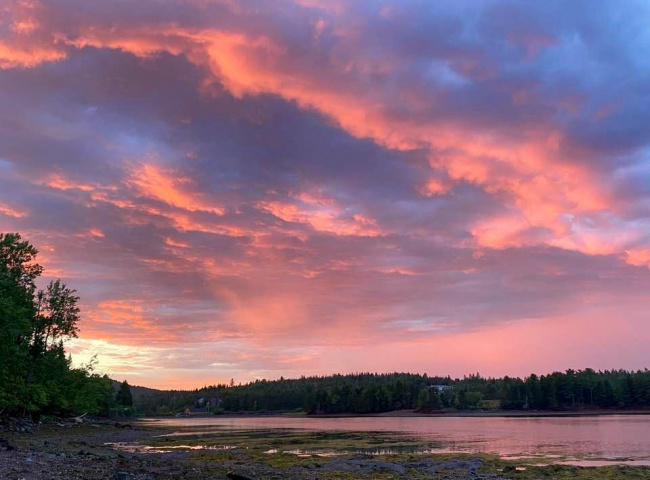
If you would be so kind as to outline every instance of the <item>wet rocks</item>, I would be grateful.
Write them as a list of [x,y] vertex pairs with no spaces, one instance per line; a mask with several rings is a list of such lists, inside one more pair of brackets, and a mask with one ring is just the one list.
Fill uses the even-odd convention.
[[230,471],[225,475],[229,478],[233,480],[255,480],[254,477],[240,473],[232,471]]
[[34,423],[31,418],[21,418],[9,417],[3,419],[2,424],[2,428],[7,431],[21,433],[33,434],[34,427]]
[[346,472],[362,475],[392,474],[398,476],[406,475],[409,470],[413,470],[430,475],[438,475],[440,471],[449,471],[464,472],[465,478],[485,478],[477,474],[483,462],[480,458],[454,459],[443,461],[438,461],[428,458],[403,463],[385,460],[367,455],[357,455],[352,457],[341,457],[335,458],[320,468],[327,471]]
[[0,451],[12,451],[16,450],[16,447],[10,444],[6,439],[0,438]]
[[366,455],[357,455],[350,458],[335,458],[325,465],[324,469],[328,471],[342,471],[365,475],[383,473],[403,474],[405,471],[405,467],[397,463],[378,460]]

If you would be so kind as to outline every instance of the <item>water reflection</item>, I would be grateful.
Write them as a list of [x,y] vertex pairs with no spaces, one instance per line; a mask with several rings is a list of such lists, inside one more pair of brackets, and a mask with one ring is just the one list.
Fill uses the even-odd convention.
[[[305,430],[319,432],[394,432],[397,436],[406,434],[431,444],[442,446],[425,453],[494,453],[506,459],[529,459],[533,462],[542,458],[547,462],[594,466],[615,464],[650,465],[650,416],[636,415],[611,415],[613,416],[508,418],[498,417],[365,417],[337,418],[283,417],[225,417],[179,418],[155,420],[159,424],[181,427],[197,427],[197,433],[208,434],[236,430],[257,430],[288,431]],[[337,452],[320,451],[316,453],[296,451],[300,455],[332,455]],[[391,447],[385,453],[401,453]],[[356,453],[356,448],[348,451]],[[368,451],[359,453],[374,454]]]
[[440,448],[426,448],[415,446],[399,446],[394,447],[361,448],[353,449],[329,450],[314,450],[292,449],[288,450],[270,449],[263,453],[271,455],[282,453],[285,454],[291,454],[303,457],[315,456],[322,457],[330,457],[356,455],[367,455],[374,456],[406,454],[418,455],[433,454],[456,453],[467,453],[455,450]]
[[197,450],[220,451],[224,451],[238,449],[242,449],[246,448],[234,445],[183,445],[161,446],[148,446],[137,443],[119,442],[108,442],[104,445],[109,445],[117,450],[129,453],[169,453],[175,451]]

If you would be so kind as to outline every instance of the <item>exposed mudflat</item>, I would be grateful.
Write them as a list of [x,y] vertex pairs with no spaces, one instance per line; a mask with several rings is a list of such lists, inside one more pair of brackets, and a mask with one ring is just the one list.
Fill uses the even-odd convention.
[[474,479],[563,478],[586,479],[611,478],[650,478],[650,467],[632,466],[610,466],[590,468],[553,464],[530,465],[523,461],[506,461],[490,455],[436,453],[414,439],[381,432],[325,432],[250,430],[236,430],[201,432],[195,429],[173,429],[134,422],[128,425],[109,422],[95,422],[91,421],[79,425],[68,423],[40,425],[15,431],[0,430],[0,478],[15,480],[113,479],[120,480],[178,479],[381,479]]

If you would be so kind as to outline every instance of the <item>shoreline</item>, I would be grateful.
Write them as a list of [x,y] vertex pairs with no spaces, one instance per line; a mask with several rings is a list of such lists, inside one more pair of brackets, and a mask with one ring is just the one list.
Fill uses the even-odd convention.
[[307,415],[307,417],[320,418],[339,418],[362,417],[378,417],[382,418],[399,417],[410,417],[415,418],[419,417],[448,418],[470,418],[474,417],[479,418],[491,417],[498,418],[527,418],[550,417],[572,417],[595,416],[634,415],[650,415],[650,410],[630,410],[618,409],[616,410],[596,410],[574,411],[528,411],[506,410],[484,411],[457,411],[429,413],[420,412],[409,410],[398,410],[389,412],[368,414],[345,414]]
[[315,414],[278,412],[251,413],[253,412],[213,414],[202,413],[178,416],[169,415],[137,417],[138,420],[149,420],[177,418],[181,419],[194,418],[261,418],[265,417],[302,418],[316,418],[320,419],[335,418],[550,418],[554,417],[559,418],[608,416],[637,415],[650,415],[650,409],[644,410],[610,409],[606,410],[553,411],[548,410],[532,411],[505,410],[483,411],[454,411],[430,413],[419,412],[412,410],[397,410],[388,412],[363,414],[357,413]]
[[[81,424],[56,422],[35,426],[32,433],[0,431],[0,477],[10,480],[68,480],[74,478],[88,480],[137,480],[180,479],[184,480],[251,479],[316,480],[388,478],[438,478],[482,480],[503,480],[551,478],[573,478],[577,480],[592,480],[610,478],[650,478],[650,466],[623,465],[581,466],[563,464],[561,458],[506,459],[494,454],[464,452],[426,451],[430,446],[427,442],[386,432],[343,432],[275,431],[270,436],[268,431],[252,432],[247,429],[197,433],[193,427],[178,427],[133,419],[128,423],[99,419],[89,419]],[[320,454],[327,451],[339,452],[335,455]]]

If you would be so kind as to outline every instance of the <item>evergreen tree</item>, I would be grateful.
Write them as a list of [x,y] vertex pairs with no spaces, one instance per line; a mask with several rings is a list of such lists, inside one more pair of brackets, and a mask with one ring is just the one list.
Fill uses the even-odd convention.
[[129,408],[133,406],[133,399],[131,391],[130,386],[126,380],[121,383],[116,396],[116,403],[122,407]]

